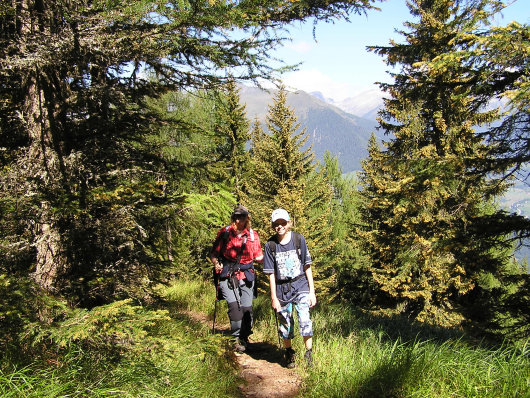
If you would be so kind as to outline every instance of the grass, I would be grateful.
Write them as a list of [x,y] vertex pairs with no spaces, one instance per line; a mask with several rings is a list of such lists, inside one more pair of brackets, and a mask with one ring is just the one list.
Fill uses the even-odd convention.
[[[496,397],[530,397],[530,348],[501,347],[491,348],[467,340],[456,331],[435,330],[410,324],[404,320],[368,317],[347,309],[332,306],[323,311],[315,311],[314,316],[315,334],[314,367],[306,371],[305,388],[301,395],[305,397]],[[392,321],[393,327],[388,322]],[[409,339],[415,333],[415,337]]]
[[[300,397],[359,397],[422,397],[481,397],[530,397],[530,346],[524,345],[518,348],[512,346],[492,347],[467,338],[461,331],[435,328],[410,323],[407,319],[371,316],[344,306],[320,304],[312,313],[314,328],[314,366],[310,369],[305,367],[302,360],[298,359],[298,368],[304,379],[304,385]],[[254,302],[254,314],[255,322],[253,339],[277,345],[276,322],[267,294],[260,294]],[[174,285],[167,292],[173,292],[172,299],[190,311],[188,292],[194,291],[201,304],[193,305],[209,316],[213,315],[214,287],[194,281],[194,287]],[[218,302],[217,320],[227,322],[226,303]],[[302,339],[295,333],[294,347],[299,353],[304,351]]]
[[[314,367],[306,368],[301,360],[297,369],[304,381],[300,397],[320,397],[433,397],[530,397],[530,347],[526,345],[493,347],[468,339],[457,330],[435,329],[409,323],[406,319],[370,316],[344,306],[319,304],[312,314],[314,325]],[[241,382],[228,349],[228,338],[219,334],[211,335],[211,321],[214,310],[214,290],[211,284],[198,281],[179,281],[169,286],[161,286],[159,290],[170,317],[149,328],[149,336],[135,343],[134,349],[119,356],[104,356],[72,346],[50,361],[35,360],[23,366],[4,360],[0,362],[0,397],[7,397],[210,397],[237,397],[237,385]],[[267,294],[261,294],[254,302],[255,325],[253,339],[277,345],[276,322]],[[228,323],[226,303],[217,303],[217,325]],[[188,316],[188,311],[197,311],[209,315],[208,323],[198,322]],[[299,352],[303,352],[302,340],[296,332],[294,347]]]

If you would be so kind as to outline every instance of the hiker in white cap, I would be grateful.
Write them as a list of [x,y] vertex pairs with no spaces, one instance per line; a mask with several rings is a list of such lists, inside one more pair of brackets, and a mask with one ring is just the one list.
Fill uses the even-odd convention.
[[294,338],[294,325],[293,306],[295,307],[298,317],[299,331],[304,340],[306,351],[304,357],[309,366],[312,362],[312,338],[313,334],[312,323],[310,316],[310,309],[316,305],[316,298],[311,267],[312,261],[304,236],[291,230],[292,224],[289,214],[286,210],[281,208],[273,211],[271,219],[275,235],[269,239],[265,246],[263,272],[269,275],[272,306],[278,315],[280,325],[278,333],[283,340],[285,351],[285,363],[287,368],[295,368],[295,353],[292,347],[292,338]]

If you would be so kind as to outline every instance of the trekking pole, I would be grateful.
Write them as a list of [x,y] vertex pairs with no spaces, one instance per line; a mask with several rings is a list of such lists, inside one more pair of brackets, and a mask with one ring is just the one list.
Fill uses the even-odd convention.
[[213,321],[212,330],[212,334],[215,334],[215,325],[216,317],[217,307],[219,292],[219,276],[214,267],[214,278],[216,290],[215,296],[214,307]]
[[213,321],[212,330],[212,334],[215,334],[215,325],[216,317],[217,307],[217,303],[218,301],[216,297],[214,307]]

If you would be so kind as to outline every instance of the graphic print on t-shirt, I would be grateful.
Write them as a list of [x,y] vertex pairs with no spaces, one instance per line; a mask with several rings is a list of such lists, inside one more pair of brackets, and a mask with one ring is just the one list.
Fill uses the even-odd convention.
[[284,280],[290,278],[296,278],[300,273],[300,261],[296,252],[296,250],[292,250],[284,252],[276,252],[276,258],[278,274],[278,280]]

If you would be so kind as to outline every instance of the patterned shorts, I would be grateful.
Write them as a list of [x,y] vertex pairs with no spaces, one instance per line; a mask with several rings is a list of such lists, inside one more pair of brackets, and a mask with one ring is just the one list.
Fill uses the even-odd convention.
[[300,293],[292,302],[282,306],[281,311],[278,313],[280,326],[279,334],[282,339],[290,339],[294,338],[294,325],[293,304],[296,309],[298,320],[300,335],[305,337],[309,337],[313,335],[312,322],[310,318],[310,306],[309,293]]

